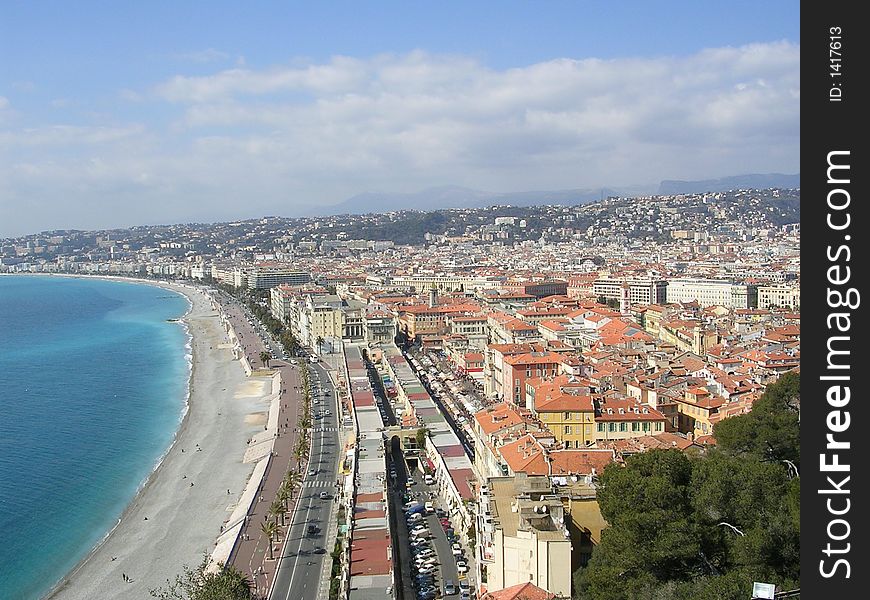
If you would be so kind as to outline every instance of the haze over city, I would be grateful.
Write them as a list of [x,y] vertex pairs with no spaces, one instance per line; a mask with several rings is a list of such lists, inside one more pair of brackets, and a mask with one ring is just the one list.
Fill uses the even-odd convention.
[[204,9],[171,4],[132,6],[119,13],[95,3],[5,6],[0,25],[0,159],[0,238],[69,227],[82,229],[317,213],[362,192],[412,193],[434,186],[453,185],[495,192],[654,185],[664,179],[705,179],[752,173],[799,173],[799,20],[796,2],[704,4],[687,3],[548,3],[545,10],[534,4],[408,6],[403,3],[304,5],[267,2],[242,9],[221,1]]

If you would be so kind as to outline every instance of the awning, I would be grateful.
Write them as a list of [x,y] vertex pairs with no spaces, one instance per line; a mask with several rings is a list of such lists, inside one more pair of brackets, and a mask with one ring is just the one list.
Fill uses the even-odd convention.
[[434,472],[436,468],[433,462],[427,457],[426,456],[425,461],[425,462],[429,469]]

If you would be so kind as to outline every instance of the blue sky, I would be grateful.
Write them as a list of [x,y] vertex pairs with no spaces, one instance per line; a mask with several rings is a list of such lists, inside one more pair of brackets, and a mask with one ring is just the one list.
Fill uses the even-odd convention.
[[87,228],[299,214],[364,191],[415,191],[429,186],[453,184],[492,191],[645,185],[664,179],[697,179],[752,172],[799,172],[799,2],[154,2],[84,2],[3,2],[0,12],[0,237],[53,228]]

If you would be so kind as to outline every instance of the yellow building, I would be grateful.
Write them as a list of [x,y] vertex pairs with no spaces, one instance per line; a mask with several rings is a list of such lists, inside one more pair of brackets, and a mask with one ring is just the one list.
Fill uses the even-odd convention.
[[582,448],[591,445],[595,440],[595,409],[593,400],[588,387],[578,382],[570,375],[563,375],[550,380],[537,378],[526,381],[526,405],[554,436],[557,442],[564,442],[566,448]]
[[705,388],[697,387],[686,389],[683,399],[677,399],[678,419],[678,430],[682,433],[691,433],[696,437],[712,435],[713,425],[719,418],[718,414],[720,409],[727,401],[723,398],[712,394]]

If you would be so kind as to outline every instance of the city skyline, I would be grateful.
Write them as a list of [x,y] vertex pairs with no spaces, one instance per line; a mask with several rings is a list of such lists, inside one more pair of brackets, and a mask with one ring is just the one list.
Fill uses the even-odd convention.
[[780,2],[760,7],[747,3],[700,7],[673,1],[655,10],[645,5],[555,4],[544,15],[527,4],[511,3],[496,14],[481,7],[409,8],[386,4],[343,12],[347,6],[288,8],[264,5],[242,16],[220,4],[206,20],[189,8],[155,7],[115,16],[90,3],[80,10],[59,8],[49,17],[28,6],[7,10],[0,49],[12,58],[0,74],[0,238],[51,229],[86,229],[306,214],[364,192],[415,192],[432,186],[457,185],[495,192],[647,185],[665,179],[707,179],[747,173],[799,173],[799,60],[798,3]]

